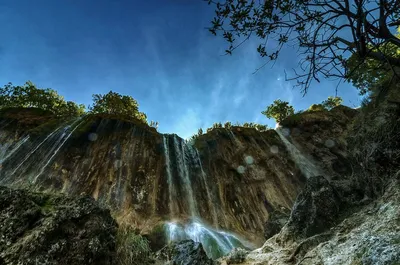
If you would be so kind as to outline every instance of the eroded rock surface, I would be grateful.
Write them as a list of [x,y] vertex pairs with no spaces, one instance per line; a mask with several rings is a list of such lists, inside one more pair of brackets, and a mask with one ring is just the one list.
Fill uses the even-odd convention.
[[87,264],[100,265],[114,264],[116,223],[112,218],[108,210],[100,208],[90,196],[82,196],[75,198],[71,198],[60,195],[53,195],[34,193],[21,190],[14,190],[0,185],[0,264],[11,265],[17,264],[32,265],[40,264],[75,265]]
[[214,261],[209,258],[206,254],[201,243],[190,240],[185,240],[178,243],[173,243],[165,247],[158,252],[158,260],[159,264],[182,265],[215,265]]

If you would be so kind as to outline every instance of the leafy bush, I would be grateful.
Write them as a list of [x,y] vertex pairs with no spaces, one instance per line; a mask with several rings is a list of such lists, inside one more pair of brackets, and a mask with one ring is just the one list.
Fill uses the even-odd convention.
[[2,88],[0,88],[0,109],[7,108],[39,108],[53,113],[58,116],[62,116],[75,117],[84,114],[85,110],[85,106],[81,104],[79,105],[70,101],[65,101],[63,97],[54,90],[49,88],[43,89],[37,88],[30,80],[22,86],[13,86],[11,82],[7,84]]
[[294,110],[293,106],[289,105],[289,103],[285,101],[281,101],[280,99],[276,99],[270,106],[268,106],[266,110],[261,112],[264,115],[268,118],[274,118],[278,123],[280,122],[287,117],[294,114]]
[[90,112],[95,113],[103,113],[116,115],[121,116],[125,118],[131,119],[132,118],[137,119],[147,124],[147,117],[145,113],[139,111],[139,105],[137,101],[133,98],[131,96],[121,95],[118,93],[111,91],[106,94],[93,94],[93,105],[89,106]]
[[151,255],[152,255],[148,240],[138,234],[131,228],[123,226],[118,229],[117,236],[117,265],[142,265],[151,264],[152,260]]

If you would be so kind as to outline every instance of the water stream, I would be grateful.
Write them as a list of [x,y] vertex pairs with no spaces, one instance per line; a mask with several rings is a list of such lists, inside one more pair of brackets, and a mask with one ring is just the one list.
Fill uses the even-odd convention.
[[279,127],[277,127],[276,130],[283,143],[284,143],[291,157],[305,177],[309,178],[313,176],[318,176],[322,175],[322,170],[308,159],[308,158],[303,155],[301,151],[286,138],[289,134],[289,130],[285,128]]

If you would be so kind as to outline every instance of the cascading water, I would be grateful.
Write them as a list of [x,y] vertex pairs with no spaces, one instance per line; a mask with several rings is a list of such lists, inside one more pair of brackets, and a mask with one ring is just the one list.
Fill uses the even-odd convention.
[[190,151],[190,153],[194,159],[195,163],[199,166],[202,179],[204,185],[206,190],[209,207],[213,221],[213,225],[218,227],[218,218],[216,210],[213,203],[213,199],[214,197],[210,190],[202,164],[198,151],[193,145],[189,144],[188,146]]
[[198,221],[194,221],[187,224],[182,224],[175,222],[170,222],[166,224],[167,228],[166,228],[168,237],[171,242],[175,241],[175,242],[187,239],[202,243],[203,247],[205,251],[209,257],[215,259],[220,257],[229,253],[233,248],[238,247],[246,248],[246,247],[239,238],[231,234],[222,231],[218,231],[207,226]]
[[13,144],[11,143],[2,144],[0,147],[0,164],[1,164],[15,153],[29,138],[29,136],[27,136],[25,137],[19,141],[13,146],[11,150],[9,150],[10,148]]
[[[251,247],[250,245],[232,234],[212,228],[204,224],[199,214],[196,200],[193,190],[191,177],[200,177],[207,194],[207,198],[214,225],[218,225],[218,219],[216,210],[213,201],[214,197],[209,187],[199,154],[196,148],[190,144],[186,143],[175,135],[163,135],[163,142],[167,174],[169,190],[169,195],[170,215],[173,219],[169,222],[165,223],[165,228],[168,240],[172,242],[180,241],[186,239],[190,239],[196,242],[201,242],[208,256],[212,258],[217,258],[227,254],[235,247]],[[184,200],[188,205],[189,211],[188,216],[184,219],[176,220],[174,219],[180,217],[182,213],[176,212],[175,203],[178,200]],[[177,198],[179,186],[184,189],[184,198]],[[169,146],[170,137],[172,137],[173,145],[173,149],[169,150]],[[174,164],[176,168],[176,177],[173,173]],[[174,186],[176,182],[178,185]]]
[[[23,175],[25,179],[27,175],[31,182],[35,183],[40,175],[44,172],[45,168],[47,167],[76,129],[82,123],[81,118],[77,118],[65,126],[61,126],[57,128],[43,139],[35,143],[34,141],[29,143],[30,149],[15,153],[11,150],[3,160],[5,162],[11,161],[10,165],[5,170],[1,183],[14,182],[18,182]],[[23,144],[28,145],[28,139],[25,138],[17,144],[13,150],[22,149]]]
[[293,160],[299,168],[305,177],[309,178],[313,176],[317,176],[322,175],[322,170],[321,170],[301,153],[302,152],[285,137],[289,135],[289,129],[283,128],[279,126],[275,129],[282,141],[285,145],[287,149]]
[[187,147],[184,141],[180,141],[175,134],[173,138],[176,157],[176,161],[178,169],[178,174],[185,188],[186,192],[186,199],[188,203],[191,217],[198,216],[198,211],[192,188],[190,177],[189,167],[187,162],[187,158],[185,150]]
[[177,215],[178,214],[178,210],[176,209],[176,205],[174,200],[177,196],[175,187],[173,183],[170,161],[169,146],[169,140],[167,136],[163,134],[163,141],[164,153],[166,165],[166,169],[168,185],[169,190],[168,195],[169,200],[168,205],[169,203],[169,209],[171,217],[173,217]]

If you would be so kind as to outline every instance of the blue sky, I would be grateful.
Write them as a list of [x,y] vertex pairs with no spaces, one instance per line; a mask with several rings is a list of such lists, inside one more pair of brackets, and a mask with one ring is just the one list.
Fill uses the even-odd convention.
[[[63,0],[0,0],[0,32],[2,39],[0,43],[0,86],[9,82],[20,85],[29,79],[40,87],[53,88],[67,99],[87,105],[91,103],[91,95],[95,93],[106,93],[110,90],[133,96],[140,103],[140,110],[148,114],[148,119],[160,122],[159,131],[189,137],[201,127],[206,128],[217,122],[255,122],[274,126],[275,122],[264,117],[260,112],[276,98],[290,102],[298,110],[306,108],[335,94],[336,82],[313,83],[307,95],[303,97],[299,90],[284,80],[284,70],[296,67],[297,57],[294,49],[285,49],[273,67],[269,65],[253,75],[254,70],[264,63],[255,50],[257,42],[252,40],[231,56],[223,56],[226,45],[222,39],[214,37],[205,30],[213,16],[214,8],[201,0]],[[338,96],[343,97],[345,105],[356,107],[360,101],[356,89],[347,84],[338,87]]]

